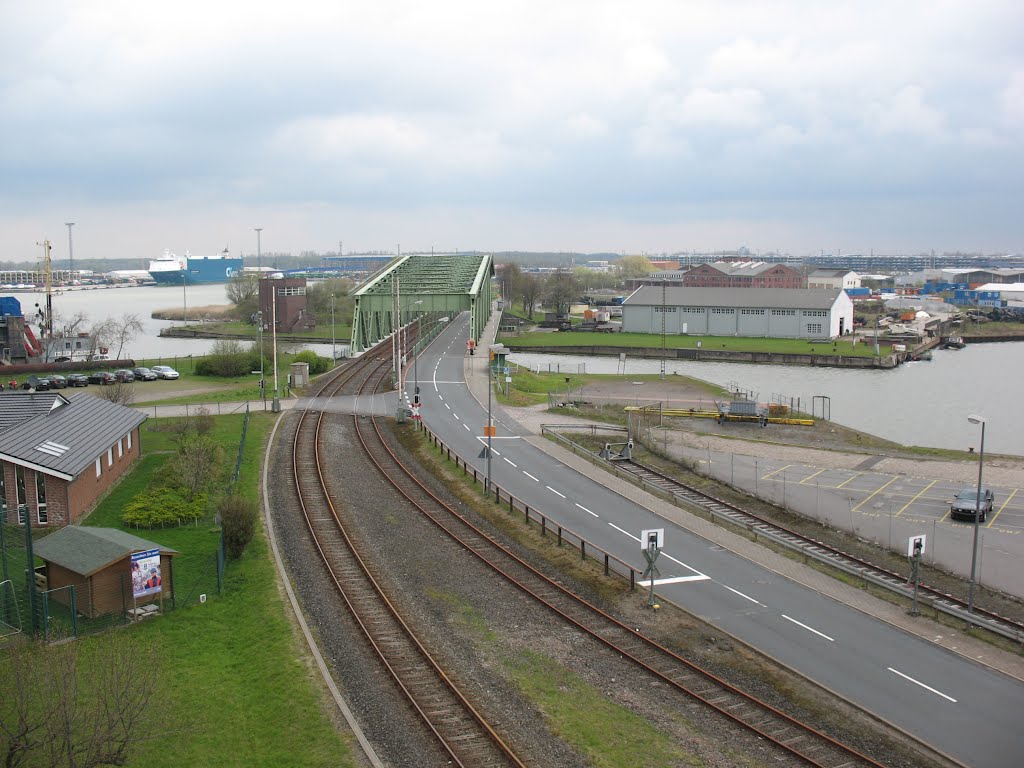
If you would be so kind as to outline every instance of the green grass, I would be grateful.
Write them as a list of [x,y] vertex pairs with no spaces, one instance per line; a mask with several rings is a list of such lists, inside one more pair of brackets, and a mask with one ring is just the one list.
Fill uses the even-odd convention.
[[[806,339],[780,339],[745,337],[685,336],[674,335],[666,337],[666,349],[696,349],[699,341],[702,349],[712,351],[767,352],[781,354],[808,354],[874,357],[873,343],[854,343],[846,338],[827,344],[812,344]],[[502,342],[511,348],[539,346],[604,346],[619,347],[660,348],[662,343],[661,334],[623,333],[598,334],[587,332],[533,332],[514,337],[503,338]]]
[[[130,764],[172,766],[249,766],[254,765],[355,766],[348,735],[338,733],[325,709],[322,689],[306,666],[279,590],[262,527],[242,559],[227,565],[223,597],[216,597],[212,559],[219,536],[209,519],[194,527],[129,531],[182,552],[173,562],[179,609],[188,596],[185,590],[195,583],[212,598],[201,606],[193,593],[188,607],[120,631],[138,632],[155,647],[162,662],[159,706],[165,709],[173,732],[159,735],[132,748]],[[169,433],[152,429],[164,420],[150,420],[143,425],[143,459],[90,516],[86,524],[119,527],[119,505],[146,486],[173,447]],[[262,452],[275,417],[257,412],[252,416],[236,492],[257,500]],[[216,417],[211,435],[226,451],[225,461],[233,467],[243,416]],[[103,635],[82,642],[101,643]]]
[[[614,381],[640,381],[656,383],[661,381],[660,374],[570,374],[545,372],[535,373],[525,368],[512,369],[511,391],[508,396],[496,391],[499,403],[522,407],[547,402],[548,393],[565,393],[567,388],[577,390],[582,386]],[[728,394],[723,388],[705,381],[691,377],[672,375],[673,387],[681,384],[697,388],[715,396]]]

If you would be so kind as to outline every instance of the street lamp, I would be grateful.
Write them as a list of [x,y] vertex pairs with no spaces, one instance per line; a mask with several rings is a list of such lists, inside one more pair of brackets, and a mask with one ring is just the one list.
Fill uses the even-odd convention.
[[253,229],[257,234],[257,246],[258,266],[258,270],[261,274],[262,270],[261,249],[260,234],[261,236],[262,227],[258,227]]
[[331,302],[332,324],[332,368],[336,363],[337,358],[336,353],[336,339],[335,316],[335,297],[333,288],[332,287]]
[[982,480],[983,472],[985,425],[986,421],[984,417],[977,415],[968,415],[968,421],[973,424],[981,424],[981,432],[978,477],[978,483],[976,491],[976,507],[974,517],[974,527],[968,603],[968,613],[973,613],[973,607],[975,587],[975,581],[979,527],[979,521],[981,514]]
[[264,405],[264,411],[266,406],[266,391],[264,367],[264,350],[262,342],[263,328],[263,311],[259,309],[256,313],[258,328],[258,343],[260,362],[260,383],[261,395]]
[[74,281],[73,276],[73,257],[72,228],[75,224],[75,222],[66,222],[65,225],[68,229],[69,243],[69,274],[68,278],[69,284],[73,284]]

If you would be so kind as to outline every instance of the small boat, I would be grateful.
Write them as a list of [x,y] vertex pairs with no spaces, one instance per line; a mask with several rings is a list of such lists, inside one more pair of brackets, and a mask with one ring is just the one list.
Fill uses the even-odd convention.
[[943,344],[943,348],[948,349],[963,349],[966,345],[961,336],[950,336]]

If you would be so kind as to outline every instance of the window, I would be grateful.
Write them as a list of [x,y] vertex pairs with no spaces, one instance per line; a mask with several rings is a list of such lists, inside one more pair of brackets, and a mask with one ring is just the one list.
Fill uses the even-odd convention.
[[822,324],[818,323],[811,323],[807,325],[807,333],[820,335],[822,332]]
[[95,461],[95,473],[97,478],[101,477],[102,472],[101,465],[101,458],[98,457]]
[[795,310],[789,309],[771,309],[771,315],[776,317],[781,316],[795,316]]
[[656,306],[654,309],[655,313],[675,313],[678,309],[675,307],[669,307]]
[[7,501],[6,498],[6,493],[5,474],[3,466],[0,466],[0,525],[6,520]]
[[289,287],[278,287],[278,296],[302,296],[306,295],[306,288],[303,286],[293,286]]
[[123,455],[123,444],[122,439],[119,439],[117,443],[117,448],[118,456],[119,460]]
[[18,514],[18,518],[19,524],[25,524],[27,517],[27,497],[25,484],[24,469],[21,465],[15,467]]
[[37,471],[35,474],[36,481],[37,513],[38,523],[44,525],[48,523],[45,481],[45,475]]
[[725,308],[715,307],[711,309],[712,314],[725,314],[732,315],[736,312],[730,308]]
[[764,309],[741,309],[741,315],[755,315],[762,316],[766,313]]
[[132,432],[127,433],[127,447],[129,451],[132,449]]
[[108,468],[112,467],[113,459],[113,447],[107,448],[107,464]]

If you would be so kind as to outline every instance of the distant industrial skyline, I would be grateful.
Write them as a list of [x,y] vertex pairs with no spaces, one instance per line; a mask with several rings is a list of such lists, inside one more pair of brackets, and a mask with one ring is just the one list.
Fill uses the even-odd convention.
[[670,0],[485,3],[445,0],[430,4],[391,0],[370,4],[302,0],[282,5],[186,0],[159,9],[121,0],[97,5],[60,2],[8,5],[0,35],[0,261],[36,258],[35,243],[49,237],[57,260],[67,259],[72,221],[74,258],[156,258],[165,248],[196,253],[255,253],[259,227],[262,252],[336,252],[341,239],[349,252],[410,248],[649,253],[757,248],[805,256],[822,253],[1024,253],[1019,207],[1024,195],[1024,6],[1010,1],[930,3]]

